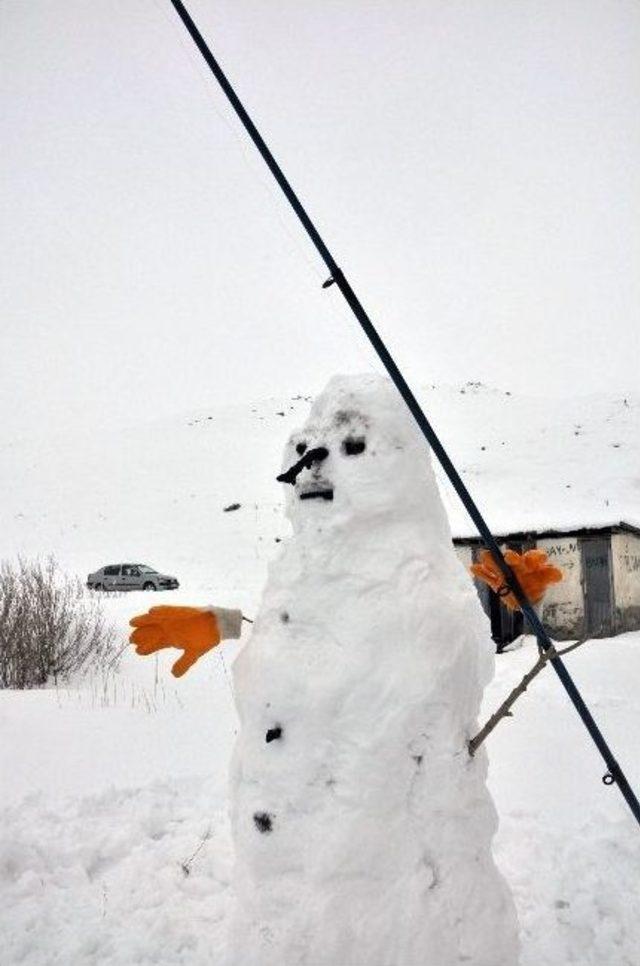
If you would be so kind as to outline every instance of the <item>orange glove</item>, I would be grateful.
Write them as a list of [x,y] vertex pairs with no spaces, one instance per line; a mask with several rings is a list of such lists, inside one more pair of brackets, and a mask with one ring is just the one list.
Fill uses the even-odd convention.
[[[514,573],[522,589],[530,602],[535,605],[541,600],[548,586],[563,579],[562,570],[548,563],[547,552],[537,549],[530,549],[523,554],[507,549],[504,554],[504,558]],[[513,592],[504,593],[503,589],[508,587],[505,577],[489,551],[485,549],[481,554],[479,563],[473,564],[470,568],[473,575],[488,584],[501,598],[504,604],[511,610],[521,609]]]
[[180,677],[204,654],[215,647],[222,640],[216,615],[211,610],[185,606],[157,606],[150,608],[148,613],[134,617],[129,623],[135,628],[129,639],[134,645],[138,654],[147,655],[168,647],[175,647],[185,652],[172,666],[173,676]]

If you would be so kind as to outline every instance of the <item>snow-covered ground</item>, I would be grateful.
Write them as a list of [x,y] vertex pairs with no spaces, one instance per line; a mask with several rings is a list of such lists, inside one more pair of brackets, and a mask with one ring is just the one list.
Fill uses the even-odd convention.
[[[39,964],[208,964],[221,961],[231,855],[225,802],[226,770],[236,724],[227,672],[233,646],[225,645],[176,684],[168,675],[169,659],[162,655],[156,684],[156,662],[127,655],[122,672],[104,687],[2,694],[0,704],[2,789],[5,806],[0,817],[0,932],[3,937],[2,963]],[[523,935],[522,966],[635,966],[640,946],[639,900],[640,836],[617,791],[600,783],[603,768],[549,668],[518,704],[514,718],[501,724],[490,740],[490,786],[500,814],[496,856],[515,893]],[[640,785],[640,716],[636,698],[640,673],[640,634],[628,634],[614,640],[590,642],[566,659],[633,782]],[[499,657],[497,674],[485,697],[487,713],[535,660],[535,649],[529,639],[525,647]],[[118,621],[146,603],[131,598],[106,604]]]
[[[9,964],[208,964],[221,961],[224,924],[229,906],[230,843],[226,813],[226,773],[236,725],[228,670],[239,646],[226,643],[177,683],[169,674],[170,657],[141,659],[125,650],[119,671],[59,689],[0,693],[0,908],[1,962]],[[0,508],[3,556],[55,552],[65,569],[83,574],[111,561],[137,559],[179,575],[180,592],[154,595],[153,602],[222,603],[254,615],[267,564],[285,530],[277,475],[283,439],[305,416],[309,405],[303,398],[181,417],[167,423],[72,428],[63,438],[0,439],[0,474],[6,496]],[[545,671],[489,740],[491,789],[501,817],[496,856],[514,891],[522,926],[522,966],[636,966],[640,944],[638,886],[640,835],[617,791],[600,783],[604,768],[550,668]],[[424,390],[430,413],[495,530],[638,519],[640,481],[637,456],[640,406],[635,398],[574,399],[558,405],[470,386]],[[640,787],[640,717],[636,697],[640,671],[640,633],[587,643],[566,661],[633,784]],[[487,713],[536,658],[531,640],[501,657],[484,700]],[[125,643],[128,618],[149,606],[148,594],[106,598],[103,605]],[[455,530],[469,529],[456,509],[451,515]],[[224,507],[237,501],[241,509],[224,513]]]

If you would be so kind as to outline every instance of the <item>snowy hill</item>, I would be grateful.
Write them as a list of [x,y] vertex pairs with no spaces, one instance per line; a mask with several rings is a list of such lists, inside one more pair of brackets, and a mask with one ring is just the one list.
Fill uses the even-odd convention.
[[[13,439],[7,426],[0,433],[0,476],[6,496],[0,508],[3,555],[56,553],[63,565],[84,574],[106,563],[133,558],[175,573],[196,593],[215,589],[249,607],[261,587],[266,563],[287,528],[282,519],[282,487],[276,481],[284,439],[306,417],[309,396],[290,399],[266,399],[252,406],[215,409],[156,422],[132,416],[131,424],[70,427],[63,436],[41,434],[29,439]],[[419,395],[427,413],[495,534],[531,529],[567,529],[623,521],[640,525],[640,396],[600,396],[559,400],[524,397],[474,384],[457,387],[424,387]],[[475,531],[457,497],[439,471],[441,488],[454,534],[467,536]],[[238,511],[224,512],[225,506],[241,503]]]
[[[450,454],[496,535],[527,530],[569,530],[574,528],[603,526],[623,521],[640,526],[640,396],[578,396],[561,399],[540,399],[488,389],[478,384],[468,384],[456,390],[433,391],[431,396],[423,393],[422,398],[432,411],[435,424],[442,427],[442,440],[450,440]],[[455,536],[476,534],[452,490],[443,485],[443,493]]]
[[[7,963],[130,966],[141,963],[201,965],[219,959],[228,904],[229,842],[226,814],[226,772],[236,726],[228,670],[238,645],[223,645],[178,683],[168,673],[170,657],[143,660],[126,651],[120,672],[58,690],[0,693],[0,808],[0,925]],[[106,563],[135,558],[179,575],[180,591],[153,596],[153,602],[225,603],[255,614],[267,566],[286,532],[280,485],[275,482],[285,435],[307,417],[308,401],[301,397],[183,415],[164,422],[132,418],[131,425],[79,425],[56,437],[42,427],[37,438],[15,439],[5,425],[0,440],[2,557],[55,553],[64,568],[82,575]],[[515,891],[523,934],[523,966],[627,966],[635,961],[640,937],[636,901],[640,837],[618,793],[600,783],[603,767],[550,670],[543,675],[489,742],[491,789],[501,817],[496,856]],[[619,520],[640,524],[640,397],[600,397],[545,401],[470,385],[424,388],[420,399],[494,531],[592,525]],[[586,644],[566,660],[633,783],[640,784],[637,754],[640,732],[635,683],[640,672],[640,634]],[[536,658],[531,644],[499,658],[497,675],[484,700],[487,714]],[[125,643],[128,618],[149,606],[149,594],[105,599],[105,609]],[[442,486],[454,533],[471,532],[454,494]]]

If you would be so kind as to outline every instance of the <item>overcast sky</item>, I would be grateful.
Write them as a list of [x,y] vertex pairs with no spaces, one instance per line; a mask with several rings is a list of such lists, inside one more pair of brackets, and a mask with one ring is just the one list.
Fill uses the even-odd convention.
[[[526,391],[562,393],[631,389],[638,384],[640,279],[640,3],[630,0],[186,0],[189,9],[411,382],[479,380]],[[226,104],[167,0],[3,0],[0,6],[1,226],[0,406],[11,426],[63,422],[78,413],[99,420],[149,416],[284,392],[315,392],[333,372],[372,368],[375,360],[337,291],[320,289],[326,272]]]

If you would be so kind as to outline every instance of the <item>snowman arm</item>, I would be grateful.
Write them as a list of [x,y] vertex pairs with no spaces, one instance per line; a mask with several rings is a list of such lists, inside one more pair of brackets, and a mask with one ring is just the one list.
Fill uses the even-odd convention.
[[211,613],[215,616],[220,634],[220,640],[233,639],[239,639],[241,636],[243,619],[245,619],[240,609],[225,608],[211,605],[202,609]]
[[180,677],[203,655],[218,645],[221,640],[240,637],[243,617],[241,610],[216,607],[197,607],[161,605],[150,609],[146,614],[136,616],[129,622],[133,628],[130,639],[139,655],[150,655],[163,648],[174,647],[184,652],[172,667],[173,676]]
[[[514,573],[522,590],[533,606],[542,600],[548,586],[563,579],[562,571],[548,562],[547,552],[539,549],[532,549],[520,554],[507,548],[504,555],[505,560]],[[478,562],[471,565],[470,570],[473,575],[485,583],[502,598],[502,602],[511,610],[520,610],[520,605],[515,595],[507,584],[501,571],[488,549],[481,552]]]

